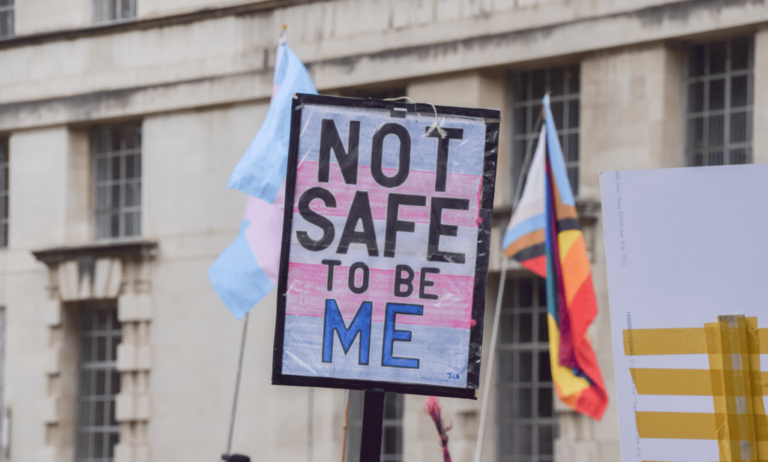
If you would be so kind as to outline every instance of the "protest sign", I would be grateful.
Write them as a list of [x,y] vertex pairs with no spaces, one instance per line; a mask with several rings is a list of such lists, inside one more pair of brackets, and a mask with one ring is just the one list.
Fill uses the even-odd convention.
[[768,324],[766,269],[768,254],[766,199],[768,195],[768,164],[636,171],[603,172],[600,177],[608,275],[615,375],[623,462],[666,461],[766,460],[766,417],[763,401],[766,379],[767,330]]
[[390,391],[474,398],[478,386],[498,133],[499,111],[494,111],[298,94],[294,96],[289,161],[285,192],[286,204],[278,293],[278,305],[273,366],[273,384],[367,389],[380,388]]

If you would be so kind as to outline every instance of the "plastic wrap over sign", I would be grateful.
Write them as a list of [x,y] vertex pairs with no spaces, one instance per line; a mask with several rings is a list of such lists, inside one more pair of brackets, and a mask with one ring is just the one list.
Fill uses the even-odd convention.
[[294,96],[276,332],[273,382],[280,384],[353,388],[382,388],[393,391],[474,398],[478,386],[498,131],[498,111],[306,95]]

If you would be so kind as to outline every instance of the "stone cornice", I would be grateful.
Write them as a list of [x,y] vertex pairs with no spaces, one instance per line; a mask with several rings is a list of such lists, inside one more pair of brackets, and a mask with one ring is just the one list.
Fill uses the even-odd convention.
[[37,259],[49,266],[55,266],[63,262],[85,258],[111,257],[118,258],[125,260],[141,260],[154,257],[157,253],[158,243],[146,240],[133,240],[131,241],[112,241],[101,243],[102,242],[79,246],[71,246],[51,248],[32,252]]

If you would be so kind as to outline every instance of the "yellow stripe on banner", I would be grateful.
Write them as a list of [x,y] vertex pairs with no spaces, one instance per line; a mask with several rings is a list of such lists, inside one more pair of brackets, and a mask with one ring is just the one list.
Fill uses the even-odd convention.
[[[637,411],[636,417],[639,438],[718,440],[718,428],[726,428],[725,415],[721,414],[699,413],[650,412]],[[768,421],[765,415],[729,414],[727,425],[730,429],[743,428],[747,426],[749,419],[754,418],[756,426],[756,440],[764,442],[768,441]],[[740,435],[733,435],[732,440],[741,440]]]
[[[707,354],[708,352],[705,332],[704,328],[676,328],[674,329],[632,329],[623,331],[624,351],[626,356],[641,355],[697,354]],[[758,329],[759,354],[768,354],[768,329]]]
[[557,324],[552,316],[547,314],[549,332],[550,354],[551,369],[553,381],[558,387],[561,393],[565,396],[569,396],[581,393],[585,389],[589,388],[590,384],[585,378],[574,375],[572,369],[559,365],[559,355],[560,333]]
[[[638,394],[643,395],[715,396],[722,396],[723,392],[720,377],[721,370],[668,369],[636,369],[630,369]],[[768,395],[768,372],[751,373],[751,383],[761,385],[761,395]],[[733,375],[742,376],[744,371],[725,371],[726,380],[734,380]]]
[[707,345],[704,328],[678,328],[674,329],[641,329],[623,330],[625,355],[658,355],[681,354],[708,354]]

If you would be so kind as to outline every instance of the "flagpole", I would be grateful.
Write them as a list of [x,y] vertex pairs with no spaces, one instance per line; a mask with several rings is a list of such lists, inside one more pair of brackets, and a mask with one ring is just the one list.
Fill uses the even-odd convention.
[[244,351],[246,341],[249,313],[246,313],[244,320],[238,368],[237,372],[234,396],[229,431],[227,448],[225,456],[229,456],[231,454],[231,450],[238,399],[240,382],[241,382],[241,376],[243,363]]
[[479,462],[482,450],[482,446],[488,402],[488,395],[489,393],[495,354],[495,347],[501,308],[502,298],[506,279],[507,265],[508,260],[502,252],[501,260],[502,264],[501,277],[499,284],[499,290],[496,303],[491,339],[491,346],[488,361],[486,368],[486,374],[483,392],[479,427],[474,461]]
[[[503,296],[506,280],[506,276],[508,259],[502,251],[501,258],[501,275],[494,316],[485,381],[483,390],[478,432],[474,462],[480,462],[489,396],[490,386],[494,364],[498,327]],[[531,160],[533,142],[542,122],[546,118],[544,105],[542,105],[542,110],[534,126],[531,136],[528,141],[524,161],[516,185],[512,208],[514,210],[518,204],[522,191],[522,184]]]

